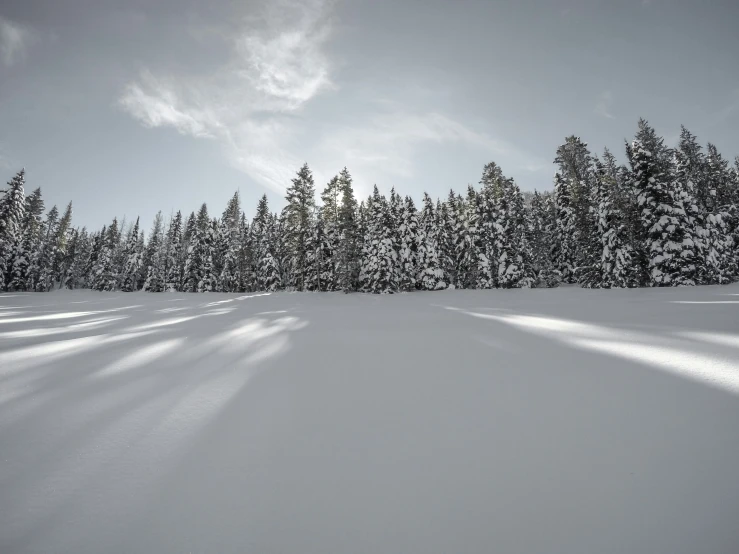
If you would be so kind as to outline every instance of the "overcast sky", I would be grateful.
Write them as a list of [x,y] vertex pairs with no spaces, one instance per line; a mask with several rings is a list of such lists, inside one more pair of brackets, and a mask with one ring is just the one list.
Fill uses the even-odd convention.
[[485,162],[495,161],[526,190],[552,188],[554,150],[568,134],[578,134],[598,153],[607,145],[623,160],[623,139],[633,137],[638,117],[645,117],[673,143],[682,123],[731,159],[739,152],[739,6],[738,0],[520,0],[516,1],[428,0],[213,0],[199,2],[180,0],[5,0],[0,3],[0,170],[4,182],[25,165],[29,190],[41,186],[48,206],[74,201],[76,224],[100,227],[115,216],[141,217],[147,229],[156,211],[193,210],[206,200],[213,214],[220,214],[233,191],[240,189],[244,208],[251,218],[258,197],[266,192],[275,211],[283,206],[282,193],[297,168],[306,160],[314,171],[319,188],[345,165],[355,177],[359,196],[366,196],[375,182],[386,193],[393,185],[400,194],[445,196],[450,186],[461,191],[478,180]]

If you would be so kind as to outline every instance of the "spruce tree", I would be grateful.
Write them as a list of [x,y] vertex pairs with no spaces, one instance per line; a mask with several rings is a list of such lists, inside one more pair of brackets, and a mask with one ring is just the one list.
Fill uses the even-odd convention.
[[118,275],[116,271],[114,258],[119,246],[120,237],[117,218],[114,218],[112,223],[108,227],[102,240],[100,252],[95,266],[93,278],[93,289],[100,291],[112,291],[116,289],[118,285]]
[[425,290],[441,290],[447,287],[439,259],[439,252],[438,233],[433,201],[428,194],[424,192],[423,207],[419,223],[420,231],[417,236],[418,244],[418,275],[417,280],[420,287]]
[[16,242],[19,238],[20,229],[25,213],[25,194],[24,190],[25,180],[25,170],[21,169],[8,183],[8,188],[0,198],[0,291],[5,290],[12,268],[12,256]]
[[19,291],[34,290],[30,281],[30,266],[33,254],[39,249],[39,243],[42,238],[42,221],[41,216],[44,209],[44,205],[40,188],[36,188],[25,200],[25,208],[24,215],[20,230],[21,236],[16,242],[13,258],[11,274],[8,284],[8,290]]
[[121,292],[135,292],[138,288],[138,279],[142,264],[142,258],[141,254],[138,250],[139,232],[139,218],[137,217],[135,224],[128,236],[124,250],[126,260],[123,271],[121,283]]
[[393,293],[397,291],[398,277],[396,272],[397,262],[397,254],[393,242],[393,220],[388,203],[385,197],[380,195],[376,184],[368,208],[367,233],[363,248],[362,263],[359,279],[363,291],[374,293]]
[[[238,292],[241,286],[242,279],[240,271],[239,256],[242,241],[240,225],[241,217],[240,197],[237,191],[230,200],[221,218],[218,247],[220,261],[219,286],[219,292]],[[218,264],[215,269],[218,271]]]
[[175,292],[181,290],[182,278],[182,266],[183,262],[182,251],[182,215],[179,210],[171,220],[167,234],[167,240],[166,261],[165,265],[166,269],[165,290],[169,292]]
[[649,255],[648,266],[649,286],[674,286],[695,284],[696,259],[695,246],[689,233],[690,223],[683,204],[682,190],[678,187],[672,153],[664,144],[663,140],[642,118],[636,137],[631,146],[631,160],[634,185],[638,192],[638,201],[642,211],[642,222]]
[[399,273],[398,278],[399,290],[404,291],[414,291],[417,287],[417,278],[419,275],[419,231],[418,214],[412,199],[410,196],[406,196],[401,215],[400,225],[398,230],[399,238],[399,250],[398,254],[399,262]]
[[536,278],[536,288],[547,288],[558,287],[560,280],[559,272],[555,269],[552,255],[556,230],[554,203],[552,194],[546,194],[542,195],[535,191],[531,202],[530,210],[531,214],[529,229],[529,243],[532,249],[532,263]]
[[283,211],[283,230],[287,251],[290,280],[290,285],[299,290],[304,290],[306,278],[308,256],[311,240],[312,222],[315,203],[315,187],[313,177],[306,162],[300,169],[292,180],[292,185],[287,189],[286,194],[287,205]]
[[631,246],[628,228],[624,211],[624,184],[621,180],[614,156],[606,148],[603,161],[596,160],[597,220],[597,228],[602,247],[600,263],[600,279],[596,286],[604,288],[620,288],[637,286],[638,275],[634,252]]
[[163,228],[163,218],[160,210],[156,215],[152,227],[149,239],[144,250],[143,260],[141,261],[141,265],[144,269],[145,278],[141,289],[146,292],[163,292],[165,289],[165,280],[166,276],[164,267],[165,263],[164,257],[162,253],[164,241]]
[[186,228],[187,246],[183,276],[183,285],[182,290],[185,292],[197,292],[203,274],[204,252],[204,247],[209,224],[209,220],[206,203],[203,203],[196,218],[193,213],[190,217]]
[[341,202],[338,213],[338,238],[337,269],[337,288],[347,293],[357,290],[358,284],[361,250],[360,252],[361,237],[358,225],[358,208],[353,189],[351,176],[345,166],[339,176],[339,183],[341,191]]

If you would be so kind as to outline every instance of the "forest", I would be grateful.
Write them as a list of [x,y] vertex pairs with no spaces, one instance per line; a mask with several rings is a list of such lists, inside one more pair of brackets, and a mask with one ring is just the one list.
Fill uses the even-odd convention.
[[147,237],[139,220],[127,223],[116,218],[99,230],[73,225],[71,201],[62,212],[54,205],[47,213],[39,187],[27,194],[24,169],[11,178],[0,198],[0,290],[47,292],[58,288],[158,292],[243,292],[284,290],[389,293],[423,290],[557,287],[561,282],[589,288],[619,288],[722,284],[739,280],[739,156],[732,166],[711,143],[704,148],[684,126],[676,148],[670,148],[643,118],[633,140],[625,144],[626,164],[621,166],[608,148],[598,157],[578,136],[568,136],[556,152],[553,191],[526,193],[493,161],[484,167],[478,187],[469,186],[463,194],[451,190],[447,198],[435,200],[425,193],[418,206],[410,196],[403,197],[393,189],[387,197],[376,186],[368,199],[356,200],[351,175],[346,167],[326,184],[317,202],[315,181],[307,163],[299,169],[286,190],[286,204],[279,214],[271,211],[263,195],[252,220],[241,210],[239,193],[233,195],[219,218],[205,204],[191,214],[157,215]]

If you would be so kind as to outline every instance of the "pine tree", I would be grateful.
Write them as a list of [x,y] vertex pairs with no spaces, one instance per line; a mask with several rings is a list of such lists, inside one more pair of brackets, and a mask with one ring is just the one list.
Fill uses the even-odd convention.
[[121,287],[121,292],[135,292],[138,288],[138,279],[142,264],[142,258],[141,254],[138,250],[139,230],[139,218],[137,217],[136,221],[132,230],[131,230],[127,239],[124,251],[126,259],[122,276]]
[[299,290],[304,290],[307,270],[308,253],[310,248],[312,224],[315,202],[315,189],[313,177],[306,162],[297,173],[286,193],[287,205],[283,211],[284,216],[283,230],[288,259],[286,260],[289,267],[290,285]]
[[98,261],[102,253],[105,238],[107,231],[107,226],[103,226],[102,231],[93,234],[91,237],[91,245],[89,255],[84,265],[82,274],[83,276],[83,287],[86,288],[94,289],[97,277]]
[[518,188],[512,180],[501,176],[499,183],[499,191],[496,195],[493,205],[494,251],[497,256],[495,263],[497,271],[497,285],[502,288],[515,288],[533,285],[530,263],[530,254],[527,250],[527,244],[524,239],[525,235],[525,230],[523,222],[523,199]]
[[[694,281],[695,285],[711,281],[707,271],[708,242],[711,232],[707,227],[707,215],[715,206],[715,189],[710,195],[706,160],[696,137],[682,125],[678,149],[673,152],[675,173],[672,189],[673,194],[685,213],[682,223],[684,235],[683,242],[692,241],[691,259],[694,269],[689,275],[683,270],[685,277]],[[686,259],[686,251],[682,250],[681,257]]]
[[179,210],[171,220],[167,234],[167,244],[165,268],[166,267],[165,290],[169,292],[175,292],[181,290],[182,278],[182,266],[183,262],[182,255],[182,215]]
[[282,276],[278,260],[282,258],[278,251],[281,241],[279,235],[280,233],[277,218],[268,214],[265,225],[265,230],[261,239],[262,243],[259,248],[262,254],[260,259],[258,272],[260,277],[259,285],[261,290],[272,292],[277,290],[283,286]]
[[112,291],[116,289],[118,285],[118,276],[116,272],[114,257],[118,249],[120,238],[117,218],[114,218],[112,223],[107,229],[103,238],[100,251],[94,271],[93,282],[93,289],[101,291]]
[[[269,209],[267,197],[265,193],[261,198],[258,204],[256,214],[252,222],[251,229],[251,238],[253,251],[252,264],[252,272],[255,277],[255,290],[265,290],[267,276],[263,273],[263,269],[271,273],[276,267],[276,262],[273,258],[268,266],[263,266],[264,260],[273,246],[269,242],[269,232],[272,219]],[[273,280],[274,276],[270,274],[270,278]]]
[[67,269],[63,283],[64,287],[71,290],[79,288],[84,284],[83,269],[85,264],[89,257],[92,245],[85,227],[80,230],[74,229],[71,235],[67,251],[67,261],[64,263]]
[[418,244],[418,283],[423,290],[441,290],[447,287],[439,260],[439,249],[437,228],[433,202],[428,194],[424,192],[423,207],[419,223],[420,231],[417,236]]
[[162,254],[164,239],[163,232],[163,219],[161,211],[156,214],[148,242],[146,245],[141,266],[145,269],[144,273],[145,279],[141,287],[144,292],[164,292],[166,283],[165,263],[164,257]]
[[368,203],[367,226],[367,232],[363,250],[362,263],[359,279],[363,291],[374,293],[393,293],[397,291],[397,275],[396,271],[397,255],[393,243],[393,222],[388,203],[385,197],[380,195],[376,184],[371,199]]
[[603,162],[596,160],[597,220],[597,228],[601,241],[602,248],[600,264],[600,279],[596,286],[604,288],[620,288],[636,286],[638,277],[634,253],[631,247],[628,229],[625,219],[623,195],[623,184],[620,177],[614,156],[606,148]]
[[[323,203],[320,213],[321,219],[321,241],[323,245],[320,250],[320,259],[322,264],[324,276],[322,278],[326,290],[337,290],[338,286],[340,243],[340,216],[344,182],[341,176],[337,175],[329,181],[321,196]],[[314,236],[314,243],[318,237]]]
[[351,176],[345,166],[339,176],[339,182],[341,193],[341,204],[339,208],[337,221],[338,225],[337,282],[337,288],[347,293],[357,290],[358,284],[361,252],[360,247],[362,236],[358,227],[358,207],[354,195]]
[[[241,274],[241,268],[239,264],[239,253],[242,247],[241,243],[242,239],[240,225],[241,215],[240,198],[237,191],[229,202],[221,220],[219,238],[219,257],[221,258],[219,278],[219,291],[224,292],[238,292],[241,286],[242,279]],[[218,271],[218,265],[215,270]]]
[[201,280],[203,271],[203,247],[209,221],[206,203],[203,203],[196,218],[193,213],[190,217],[186,228],[187,246],[183,275],[183,283],[182,290],[185,292],[197,292],[199,284]]
[[11,273],[13,251],[21,230],[20,228],[25,215],[25,194],[24,190],[25,180],[25,170],[21,169],[7,184],[8,188],[0,198],[0,291],[5,290]]
[[559,272],[555,269],[552,255],[554,244],[556,229],[554,201],[552,194],[541,195],[535,190],[531,203],[530,209],[531,215],[529,229],[529,243],[532,249],[532,263],[536,278],[536,288],[550,288],[558,286],[561,278]]
[[41,240],[42,226],[42,221],[41,217],[44,207],[41,191],[38,187],[25,200],[25,208],[23,220],[20,229],[20,237],[16,239],[11,274],[8,285],[8,290],[19,291],[25,291],[33,288],[29,281],[29,273],[32,256],[39,248],[38,244]]
[[695,265],[695,246],[688,232],[690,225],[683,203],[682,192],[677,186],[672,154],[661,139],[643,118],[639,123],[639,130],[631,146],[631,160],[634,185],[639,194],[638,201],[642,211],[642,224],[649,254],[649,286],[667,286],[694,285]]
[[555,203],[557,211],[558,229],[557,239],[558,267],[564,281],[569,283],[576,282],[588,286],[598,280],[597,270],[600,264],[600,239],[596,234],[595,211],[593,207],[593,198],[594,176],[592,158],[586,144],[578,137],[570,135],[558,149],[554,162],[559,166],[555,178]]
[[56,257],[56,253],[57,243],[56,238],[58,230],[59,220],[59,215],[57,207],[53,206],[47,214],[46,219],[42,225],[41,235],[40,240],[36,241],[36,247],[31,256],[30,266],[28,272],[29,277],[28,279],[29,289],[38,292],[45,292],[51,290],[53,286],[53,264]]
[[398,254],[399,262],[399,274],[398,279],[400,291],[414,291],[417,287],[417,278],[419,274],[419,233],[418,214],[412,199],[410,196],[406,196],[403,208],[401,214],[401,219],[398,232],[399,236],[399,250]]
[[207,224],[205,231],[202,235],[202,241],[200,247],[202,264],[201,267],[201,278],[197,286],[197,292],[213,292],[217,290],[218,282],[213,261],[215,246],[218,229],[218,224],[217,220],[213,220]]

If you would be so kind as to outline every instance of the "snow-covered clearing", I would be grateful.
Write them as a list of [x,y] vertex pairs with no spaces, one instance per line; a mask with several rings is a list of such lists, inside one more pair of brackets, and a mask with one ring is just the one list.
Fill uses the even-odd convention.
[[67,292],[0,295],[0,553],[194,552],[310,553],[600,553],[739,553],[739,285],[683,289],[591,291],[574,288],[502,291],[452,291],[385,296],[295,293],[223,295]]

